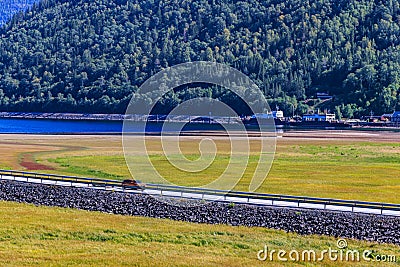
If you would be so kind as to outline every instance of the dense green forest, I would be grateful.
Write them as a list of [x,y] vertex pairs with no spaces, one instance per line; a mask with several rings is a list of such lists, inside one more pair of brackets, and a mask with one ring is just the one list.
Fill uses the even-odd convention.
[[[335,97],[323,103],[318,108],[327,109],[343,117],[352,117],[371,113],[380,114],[400,109],[400,10],[399,1],[357,0],[255,0],[239,1],[217,0],[42,0],[24,14],[16,14],[0,31],[0,110],[44,111],[114,112],[123,113],[133,94],[138,99],[147,97],[138,93],[138,87],[151,75],[166,67],[180,63],[201,60],[215,61],[235,67],[251,77],[259,86],[270,101],[273,108],[277,105],[289,116],[294,106],[298,113],[307,111],[309,104],[314,104],[316,92],[327,92]],[[172,100],[164,103],[179,103],[185,96],[185,91],[167,96]]]
[[0,11],[0,26],[7,22],[14,14],[18,12],[22,12],[28,9],[33,3],[37,2],[37,0],[1,0]]

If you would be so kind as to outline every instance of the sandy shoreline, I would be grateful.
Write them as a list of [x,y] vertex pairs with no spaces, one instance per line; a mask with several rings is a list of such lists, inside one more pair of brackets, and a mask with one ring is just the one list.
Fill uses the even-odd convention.
[[364,141],[369,141],[392,142],[400,142],[400,133],[396,132],[382,131],[372,131],[368,132],[364,131],[340,130],[316,130],[314,131],[292,131],[283,133],[283,138],[289,138],[312,139],[326,139],[341,140]]
[[[277,133],[277,136],[284,139],[324,139],[343,140],[366,141],[377,141],[396,142],[400,142],[400,132],[380,131],[365,131],[343,130],[322,130],[304,131],[298,130],[300,131],[289,131],[281,133]],[[81,138],[88,139],[98,138],[105,139],[122,140],[122,134],[109,134],[105,133],[95,134],[80,133],[72,134],[42,134],[0,133],[0,140],[11,139],[34,140],[42,139],[43,140],[60,140]],[[182,137],[202,137],[206,136],[211,137],[227,137],[227,135],[220,132],[194,132],[183,135]],[[256,137],[261,136],[257,133],[250,133],[249,137]],[[149,135],[149,138],[154,137],[158,137],[158,135]],[[244,137],[244,135],[240,133],[236,136]]]

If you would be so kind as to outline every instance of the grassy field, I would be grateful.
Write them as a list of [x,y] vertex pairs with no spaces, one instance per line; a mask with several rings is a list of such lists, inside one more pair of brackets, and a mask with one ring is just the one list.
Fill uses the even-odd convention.
[[[0,201],[0,266],[64,266],[68,265],[93,266],[284,266],[399,266],[400,262],[390,264],[359,262],[333,262],[326,260],[322,263],[300,262],[261,262],[257,260],[257,253],[266,244],[269,249],[302,250],[314,249],[318,252],[329,247],[336,248],[336,241],[333,237],[319,236],[303,236],[270,229],[198,224],[148,218],[115,215],[67,209],[42,207]],[[400,185],[400,141],[392,138],[348,138],[338,137],[326,139],[324,135],[310,138],[286,136],[278,139],[276,157],[269,176],[258,191],[273,193],[354,199],[400,203],[399,195]],[[130,176],[123,155],[120,136],[67,136],[3,135],[0,144],[0,168],[25,170],[30,168],[34,171],[116,179],[124,179]],[[217,141],[219,152],[216,160],[207,171],[190,177],[185,173],[173,169],[161,153],[159,141],[152,139],[148,143],[153,163],[173,182],[194,185],[206,182],[225,168],[227,163],[228,144],[224,141]],[[371,249],[380,254],[396,255],[400,260],[400,246],[348,240],[350,249]],[[236,190],[246,190],[257,160],[257,153],[250,154],[250,163]],[[194,159],[199,156],[195,148],[198,142],[192,138],[184,141],[181,147],[187,157]]]
[[[329,247],[336,248],[336,239],[329,237],[313,236],[301,236],[291,233],[261,228],[236,227],[223,225],[211,225],[179,222],[161,219],[113,215],[68,209],[44,207],[6,202],[0,202],[0,266],[66,266],[70,265],[89,266],[267,266],[399,266],[400,262],[384,264],[362,262],[333,262],[326,259],[323,263],[301,262],[295,263],[291,262],[283,263],[276,260],[272,263],[257,261],[257,252],[267,245],[269,249],[283,249],[289,251],[293,249],[300,251],[314,249],[317,253]],[[380,254],[395,255],[400,259],[400,246],[348,240],[349,249],[368,249]]]
[[[275,159],[268,177],[257,191],[269,193],[312,196],[384,202],[400,203],[400,143],[395,132],[391,138],[347,138],[345,133],[332,137],[327,139],[323,135],[311,138],[294,138],[290,136],[278,139]],[[123,155],[120,136],[26,136],[6,135],[0,143],[0,168],[27,169],[21,165],[21,160],[27,161],[31,160],[34,167],[33,171],[123,180],[131,176]],[[158,171],[170,181],[178,185],[197,186],[206,184],[216,178],[226,167],[229,161],[229,142],[225,140],[216,140],[218,151],[216,159],[210,167],[201,173],[190,173],[178,170],[172,166],[161,152],[160,142],[156,138],[152,138],[147,142],[151,160]],[[257,143],[254,143],[248,166],[242,178],[235,189],[246,191],[258,161]],[[181,143],[181,149],[188,158],[194,159],[199,156],[196,148],[200,139],[188,138]],[[143,156],[138,152],[138,158]],[[44,165],[49,168],[41,169]],[[26,166],[30,162],[24,162]]]

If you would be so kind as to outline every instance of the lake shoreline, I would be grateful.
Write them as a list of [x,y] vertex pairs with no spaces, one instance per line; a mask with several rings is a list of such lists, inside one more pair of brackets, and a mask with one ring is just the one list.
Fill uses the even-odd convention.
[[0,112],[0,118],[9,119],[33,119],[56,120],[86,120],[91,121],[95,120],[102,121],[122,121],[133,115],[117,114],[100,114],[78,113],[50,113],[28,112]]
[[[305,140],[303,141],[312,140],[326,140],[324,141],[335,140],[357,142],[400,142],[400,136],[397,132],[383,131],[373,131],[369,132],[365,131],[349,130],[315,130],[313,131],[300,129],[296,130],[286,131],[277,135],[278,139],[276,140]],[[30,134],[20,133],[4,133],[0,132],[0,136],[4,139],[13,138],[19,138],[29,140],[38,136],[45,139],[42,140],[57,140],[65,138],[91,138],[94,136],[101,136],[101,138],[117,138],[123,134],[104,132],[99,134],[97,133],[60,133],[56,134],[52,133],[34,133]],[[231,136],[211,131],[202,131],[200,132],[189,132],[181,137],[185,139],[210,137],[217,138],[229,138],[241,137],[235,135]],[[151,139],[156,138],[160,138],[160,135],[152,135],[150,134],[145,137]],[[248,136],[251,138],[258,138],[259,134],[255,133]],[[137,135],[137,138],[143,138],[143,135]],[[136,135],[132,135],[133,138]]]
[[[47,134],[60,135],[64,134],[75,135],[105,135],[109,134],[116,135],[122,135],[123,133],[125,120],[130,122],[129,127],[129,132],[143,132],[143,123],[146,123],[146,134],[160,134],[164,124],[165,120],[157,120],[152,117],[148,122],[148,116],[144,115],[108,114],[61,113],[42,113],[20,112],[0,112],[0,133],[19,134]],[[333,130],[340,131],[349,131],[353,130],[363,132],[373,132],[377,131],[388,132],[399,132],[400,128],[378,127],[353,127],[349,128],[333,127],[304,127],[300,126],[292,127],[278,127],[281,125],[276,125],[276,133],[304,130],[305,131],[329,131]],[[186,118],[179,118],[178,125],[185,122],[185,127],[184,132],[199,132],[207,134],[224,131],[223,126],[218,123],[211,123],[191,122],[191,115]],[[247,132],[257,132],[257,127],[253,125],[246,125]],[[216,121],[225,119],[222,123],[229,123],[225,117],[215,117]]]

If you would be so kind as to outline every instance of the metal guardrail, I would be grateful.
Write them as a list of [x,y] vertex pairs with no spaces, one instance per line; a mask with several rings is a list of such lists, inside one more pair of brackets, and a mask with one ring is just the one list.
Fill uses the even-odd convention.
[[[216,190],[212,189],[186,187],[156,184],[146,184],[144,189],[156,190],[160,191],[160,195],[166,192],[178,192],[182,198],[184,193],[193,194],[201,194],[203,199],[205,195],[209,195],[220,196],[222,201],[236,202],[226,199],[230,197],[248,200],[245,202],[255,204],[249,200],[267,200],[271,201],[271,205],[280,201],[296,203],[299,208],[301,204],[312,204],[323,205],[324,209],[327,209],[327,206],[334,206],[351,207],[352,212],[356,208],[363,208],[380,210],[381,215],[384,210],[396,211],[400,211],[400,204],[385,203],[361,201],[324,198],[285,195],[243,192],[237,191]],[[69,182],[73,187],[73,183],[82,183],[94,186],[120,188],[122,187],[122,182],[115,180],[108,180],[104,179],[80,177],[38,173],[10,170],[0,170],[0,179],[3,180],[3,176],[21,177],[26,178],[29,183],[29,178],[40,179],[41,183],[44,181],[52,181]],[[129,186],[124,186],[123,189],[129,189]],[[135,191],[135,193],[140,193],[140,191]]]

